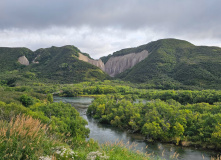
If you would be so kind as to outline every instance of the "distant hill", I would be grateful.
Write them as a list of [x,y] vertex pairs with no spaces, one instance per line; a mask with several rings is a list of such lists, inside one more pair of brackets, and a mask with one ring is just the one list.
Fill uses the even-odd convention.
[[[24,77],[36,79],[45,80],[50,82],[67,83],[72,83],[91,80],[100,80],[109,79],[109,76],[99,68],[93,65],[78,59],[80,50],[74,46],[68,46],[47,48],[43,49],[39,49],[34,52],[26,48],[0,48],[0,73],[1,71],[0,77],[1,79],[8,78],[18,79]],[[19,63],[18,60],[20,56],[25,56],[28,60],[30,64],[26,66]],[[88,54],[82,53],[86,56]],[[10,73],[12,73],[10,77]]]
[[134,48],[124,49],[106,57],[102,57],[103,60],[107,62],[109,58],[129,54],[132,52],[140,52],[146,50],[151,54],[142,61],[137,64],[133,67],[115,76],[118,78],[135,83],[144,83],[149,84],[155,86],[164,86],[161,88],[173,88],[185,86],[193,86],[201,88],[208,88],[221,89],[221,48],[215,47],[200,46],[196,46],[186,41],[174,39],[164,39],[153,42]]
[[[172,39],[162,39],[138,47],[123,49],[105,57],[101,57],[102,60],[92,60],[88,54],[82,52],[74,46],[69,45],[61,47],[42,48],[35,51],[34,52],[27,48],[14,48],[0,47],[0,83],[6,83],[9,85],[13,85],[18,81],[23,82],[27,80],[42,82],[69,83],[73,83],[85,81],[110,79],[110,76],[119,79],[137,84],[141,87],[146,88],[175,89],[221,89],[221,48],[217,47],[196,46],[184,40]],[[82,57],[79,60],[79,55]]]
[[22,56],[26,56],[27,58],[32,59],[34,55],[32,51],[30,49],[26,48],[12,48],[4,47],[0,47],[0,73],[7,71],[11,71],[19,68],[23,68],[25,66],[23,66],[18,62],[18,58]]

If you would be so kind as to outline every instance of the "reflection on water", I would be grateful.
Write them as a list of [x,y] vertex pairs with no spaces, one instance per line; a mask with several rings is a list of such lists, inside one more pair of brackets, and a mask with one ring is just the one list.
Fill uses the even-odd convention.
[[138,150],[148,154],[152,153],[153,156],[157,158],[157,156],[161,158],[169,159],[173,157],[175,160],[177,155],[177,159],[199,160],[206,159],[211,159],[211,156],[217,157],[215,156],[220,153],[217,153],[219,152],[208,150],[196,149],[196,148],[176,146],[172,144],[161,143],[159,142],[150,143],[144,142],[144,138],[142,135],[138,134],[131,134],[127,132],[113,127],[109,125],[106,125],[98,123],[97,120],[87,116],[86,113],[88,107],[93,100],[93,98],[83,97],[54,97],[54,101],[57,102],[62,101],[66,103],[69,103],[77,109],[80,114],[84,119],[88,121],[88,125],[86,126],[90,129],[90,133],[89,138],[92,138],[96,140],[101,144],[107,142],[111,142],[113,143],[117,141],[122,141],[126,144],[127,143],[131,144],[133,143],[137,144],[135,148],[132,149],[137,150]]

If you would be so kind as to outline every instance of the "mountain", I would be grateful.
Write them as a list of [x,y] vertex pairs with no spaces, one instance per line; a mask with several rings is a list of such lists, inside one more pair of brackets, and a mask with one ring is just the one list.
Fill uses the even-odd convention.
[[[200,88],[214,88],[216,89],[221,88],[221,48],[215,47],[200,46],[196,46],[188,42],[183,40],[173,39],[164,39],[156,41],[134,48],[129,48],[121,50],[116,52],[111,55],[101,58],[105,63],[105,69],[107,69],[106,66],[113,58],[118,59],[118,61],[127,55],[134,54],[139,54],[142,52],[148,52],[148,54],[143,60],[139,62],[135,65],[120,73],[115,75],[115,77],[126,81],[130,81],[134,83],[142,83],[157,87],[162,86],[162,88],[175,88],[183,86],[194,86]],[[120,61],[119,64],[123,64]],[[112,68],[111,66],[108,67]]]
[[79,60],[81,60],[85,62],[89,63],[98,67],[102,70],[105,71],[105,67],[104,64],[101,59],[97,60],[94,60],[89,57],[86,55],[79,53]]
[[51,46],[53,47],[43,49],[43,48],[39,49],[34,52],[26,48],[10,48],[0,47],[0,76],[1,80],[6,78],[6,81],[13,79],[14,83],[17,79],[23,80],[24,77],[28,78],[32,78],[33,80],[38,79],[51,82],[66,83],[73,83],[82,81],[95,80],[100,80],[109,79],[109,76],[99,68],[96,66],[79,59],[80,55],[87,57],[89,61],[96,61],[89,58],[87,54],[83,53],[77,48],[74,46],[69,45],[61,47],[57,47]]
[[30,49],[26,48],[12,48],[4,47],[0,47],[0,73],[2,73],[6,71],[11,71],[19,68],[23,68],[23,67],[18,61],[19,57],[25,56],[31,59],[32,59],[33,55],[34,56],[32,51]]
[[114,57],[112,57],[106,62],[104,66],[105,70],[106,73],[113,77],[118,74],[125,71],[126,70],[133,67],[136,64],[143,60],[149,55],[148,51],[144,50],[144,51],[136,53],[130,53],[126,55]]
[[87,54],[82,52],[74,46],[69,45],[61,47],[42,48],[35,51],[34,52],[27,48],[14,48],[0,47],[0,83],[6,83],[9,85],[15,85],[18,81],[22,82],[26,80],[62,83],[74,83],[84,81],[99,80],[110,79],[110,76],[122,80],[131,82],[145,88],[178,89],[208,89],[221,89],[221,48],[217,47],[200,46],[196,46],[184,40],[172,39],[161,39],[138,47],[122,49],[98,60],[94,60]]

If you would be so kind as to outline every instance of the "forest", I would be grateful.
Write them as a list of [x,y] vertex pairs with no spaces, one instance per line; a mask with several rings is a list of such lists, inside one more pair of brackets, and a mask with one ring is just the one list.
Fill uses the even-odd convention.
[[221,111],[221,102],[215,102],[211,104],[203,102],[190,104],[182,104],[172,99],[169,99],[165,101],[158,99],[142,102],[135,103],[134,98],[130,96],[114,95],[108,95],[97,98],[88,109],[87,114],[92,116],[97,119],[102,123],[108,123],[114,126],[126,129],[131,131],[132,133],[137,132],[141,133],[145,135],[148,141],[153,141],[158,140],[164,142],[169,142],[177,144],[175,145],[192,146],[196,146],[206,148],[220,149],[221,117],[220,111]]
[[[61,102],[53,102],[53,95],[66,96],[100,96],[105,92],[116,92],[123,89],[118,86],[122,85],[115,82],[110,82],[115,85],[111,88],[115,91],[110,91],[109,86],[104,87],[104,83],[110,83],[108,82],[91,82],[68,85],[50,84],[32,82],[32,84],[28,84],[21,86],[15,86],[11,87],[4,83],[0,85],[0,148],[0,157],[4,159],[31,159],[35,160],[51,158],[63,160],[76,159],[83,160],[95,158],[100,159],[122,160],[126,157],[131,160],[135,159],[152,159],[146,154],[142,153],[138,153],[128,149],[125,144],[119,143],[110,144],[110,143],[101,145],[93,139],[87,140],[86,139],[91,131],[86,127],[87,121],[82,118],[74,107],[69,104]],[[125,89],[134,90],[125,85]],[[83,86],[84,91],[80,90]]]

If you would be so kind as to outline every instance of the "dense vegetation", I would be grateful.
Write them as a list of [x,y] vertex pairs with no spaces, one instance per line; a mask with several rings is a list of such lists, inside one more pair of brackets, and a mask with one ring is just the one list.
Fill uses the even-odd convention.
[[221,48],[215,47],[200,46],[196,46],[186,41],[174,39],[164,39],[153,42],[134,48],[123,49],[105,57],[100,58],[106,63],[109,58],[123,55],[133,53],[137,53],[146,50],[151,54],[148,57],[130,69],[127,70],[116,76],[118,78],[135,83],[143,83],[143,87],[147,88],[168,89],[221,89],[221,84]]
[[[157,49],[160,45],[159,43],[154,42],[150,42],[150,43],[143,45],[142,45],[138,47],[130,48],[126,48],[119,51],[114,52],[112,55],[110,54],[107,56],[101,57],[101,60],[105,63],[112,57],[122,56],[132,53],[138,53],[144,51],[142,50],[147,50],[148,52],[152,52]],[[191,45],[190,43],[189,45]]]
[[150,101],[143,103],[134,103],[133,98],[126,96],[107,95],[102,97],[97,98],[88,109],[87,114],[91,115],[95,118],[99,119],[103,123],[108,123],[112,125],[117,127],[129,129],[133,132],[139,132],[145,135],[148,140],[160,140],[164,142],[173,142],[177,144],[190,145],[192,144],[200,146],[221,149],[220,142],[220,137],[221,129],[220,125],[221,121],[221,103],[207,104],[209,103],[202,103],[190,104],[182,105],[174,100],[170,99],[171,100],[163,101],[158,99]]
[[[11,103],[7,104],[0,101],[0,128],[1,132],[0,139],[0,149],[1,147],[0,157],[6,159],[39,159],[40,156],[53,155],[59,159],[63,158],[63,155],[56,155],[57,151],[60,150],[59,148],[64,146],[66,149],[64,154],[68,156],[68,158],[72,158],[72,149],[61,139],[65,139],[71,143],[77,143],[85,139],[89,132],[84,125],[88,123],[80,117],[78,112],[72,107],[66,104],[60,103],[53,103],[53,104],[41,102],[37,102],[33,105],[29,107],[26,107],[17,103]],[[55,111],[61,111],[66,109],[66,112],[52,112]],[[59,147],[56,149],[54,148]]]
[[[35,81],[33,85],[10,87],[4,84],[0,85],[0,153],[0,157],[6,159],[44,159],[48,158],[65,160],[66,159],[90,159],[94,156],[101,159],[122,160],[126,157],[131,160],[137,157],[137,159],[149,159],[147,155],[142,154],[138,154],[133,151],[131,151],[122,145],[122,143],[100,145],[92,139],[86,142],[85,138],[88,137],[89,130],[85,126],[87,123],[79,114],[74,107],[69,104],[65,104],[61,102],[57,103],[53,103],[52,93],[70,86],[73,90],[83,86],[90,88],[94,85],[98,87],[98,83],[88,82],[84,82],[80,84],[72,85],[57,85],[40,83],[36,85]],[[66,94],[66,92],[62,92],[61,94]]]
[[[82,81],[96,80],[100,80],[109,79],[109,76],[97,67],[88,63],[82,61],[78,59],[78,53],[82,52],[74,46],[69,46],[57,47],[53,47],[44,49],[39,49],[34,52],[26,48],[0,48],[0,83],[5,83],[11,85],[15,85],[22,82],[31,80],[43,82],[58,83],[74,83]],[[23,55],[27,57],[31,65],[27,66],[21,65],[18,61],[19,57],[23,56]],[[89,55],[85,53],[82,53],[83,54],[89,57]]]
[[[84,82],[76,84],[50,84],[30,82],[25,86],[20,86],[10,87],[5,84],[0,85],[0,101],[0,114],[2,130],[7,130],[12,123],[10,123],[16,116],[23,117],[31,116],[34,124],[36,119],[43,125],[46,125],[48,132],[40,137],[54,137],[41,146],[45,151],[44,152],[40,149],[36,148],[31,152],[19,149],[15,156],[25,156],[29,154],[37,157],[41,156],[52,155],[56,152],[53,148],[60,148],[64,146],[74,155],[68,154],[70,156],[78,155],[79,159],[86,159],[92,151],[99,156],[107,156],[111,159],[123,159],[127,154],[129,159],[138,156],[142,159],[145,159],[145,155],[137,155],[126,148],[122,149],[122,144],[117,145],[106,145],[100,146],[92,140],[87,142],[84,138],[88,136],[89,130],[84,126],[88,123],[81,118],[76,110],[68,104],[61,103],[53,103],[53,98],[51,93],[63,96],[92,96],[96,98],[92,104],[88,109],[88,114],[98,119],[103,123],[108,123],[116,127],[124,128],[133,132],[138,132],[144,134],[149,141],[157,140],[179,144],[186,146],[191,145],[220,149],[220,112],[221,92],[214,90],[204,90],[200,91],[184,90],[154,90],[138,89],[136,84],[126,84],[122,81],[111,81],[107,80],[102,82]],[[20,146],[33,140],[33,146],[27,146],[27,150],[35,146],[36,140],[28,138],[19,144],[17,144],[17,140],[13,142]],[[3,154],[11,152],[10,150],[4,150],[12,144],[6,141],[2,145]],[[150,100],[143,103],[134,102],[140,98]],[[43,133],[39,128],[39,136]],[[13,137],[19,135],[10,135]],[[2,140],[4,139],[4,135],[2,135]],[[55,156],[59,158],[60,154]]]
[[[51,147],[54,147],[59,144],[58,141],[56,145],[51,141],[49,136],[46,133],[46,126],[42,124],[39,120],[36,120],[30,117],[21,116],[17,116],[14,121],[12,118],[10,122],[8,122],[0,120],[0,138],[1,142],[0,147],[0,155],[1,159],[31,159],[36,160],[45,153],[46,154],[53,154],[50,150]],[[40,147],[35,147],[35,145],[37,145]]]
[[[78,60],[78,54],[80,50],[73,46],[55,47],[40,49],[34,52],[26,48],[0,48],[0,157],[6,159],[37,159],[48,156],[55,159],[88,159],[88,156],[96,155],[97,159],[126,159],[150,159],[145,155],[135,153],[125,148],[123,143],[100,145],[93,140],[86,141],[90,131],[85,127],[87,123],[71,105],[60,102],[53,104],[53,95],[74,97],[75,96],[91,96],[96,98],[88,109],[87,113],[102,122],[145,135],[147,140],[152,141],[157,140],[179,144],[186,146],[191,145],[221,149],[221,97],[220,84],[221,71],[220,60],[221,49],[216,47],[197,47],[185,41],[170,39],[155,41],[136,48],[124,49],[101,59],[105,62],[111,57],[124,55],[132,52],[137,53],[147,49],[151,54],[144,60],[130,69],[118,75],[118,80],[110,80],[109,76],[98,68],[88,63]],[[27,57],[30,62],[36,62],[26,66],[17,63],[18,58],[23,55]],[[89,54],[81,53],[89,57]],[[140,103],[136,101],[142,99]]]
[[105,80],[107,81],[99,82],[85,82],[72,85],[73,84],[67,84],[60,86],[54,87],[56,86],[46,86],[39,88],[39,86],[35,86],[33,87],[37,92],[44,93],[54,92],[58,94],[59,96],[63,96],[72,97],[84,95],[97,97],[99,95],[113,94],[117,96],[124,95],[131,97],[135,97],[133,99],[137,98],[141,98],[151,100],[156,99],[167,100],[172,99],[177,101],[182,104],[193,103],[199,103],[203,102],[207,103],[212,104],[215,102],[220,102],[221,100],[221,91],[219,90],[169,90],[143,89],[139,89],[136,87],[140,85],[138,85],[126,83],[122,81],[116,81],[118,80],[113,81]]
[[80,51],[76,47],[72,46],[65,46],[63,47],[53,47],[45,49],[40,49],[35,52],[35,54],[39,56],[36,60],[36,61],[40,62],[37,64],[33,64],[30,68],[29,70],[39,73],[37,76],[40,78],[50,79],[48,80],[55,81],[65,83],[74,83],[82,81],[93,80],[102,80],[107,78],[108,76],[98,68],[95,66],[85,62],[78,60],[78,54]]
[[27,48],[14,48],[0,47],[0,73],[7,71],[13,71],[11,70],[21,69],[25,67],[22,65],[17,61],[19,57],[24,56],[29,57],[27,58],[32,59],[33,57],[33,52]]
[[[221,87],[221,65],[221,49],[217,47],[196,46],[186,41],[174,39],[162,39],[134,48],[123,49],[105,57],[101,58],[104,63],[106,63],[110,57],[122,56],[131,53],[137,53],[146,50],[151,54],[148,57],[136,65],[132,68],[125,71],[115,77],[125,81],[129,81],[133,83],[139,83],[140,87],[144,88],[167,89],[220,89]],[[0,83],[5,83],[12,86],[32,80],[33,81],[51,83],[75,83],[83,81],[93,81],[111,79],[108,75],[95,66],[85,62],[78,60],[78,52],[90,57],[89,55],[81,52],[77,47],[68,45],[70,46],[44,48],[46,49],[39,49],[34,52],[26,48],[8,48],[0,47]],[[24,55],[27,57],[31,65],[25,66],[17,62],[18,58]]]

